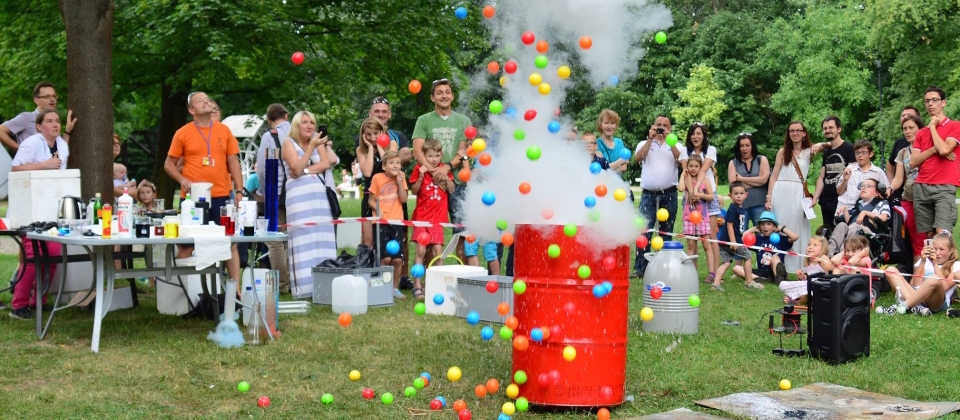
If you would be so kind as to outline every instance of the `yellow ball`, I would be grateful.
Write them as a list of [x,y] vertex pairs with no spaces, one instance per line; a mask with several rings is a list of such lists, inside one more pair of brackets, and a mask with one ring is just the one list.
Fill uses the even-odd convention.
[[564,65],[558,68],[557,72],[558,76],[562,79],[568,79],[571,74],[571,70],[568,66]]
[[541,83],[539,86],[538,90],[541,95],[548,95],[551,91],[551,86],[547,83]]
[[542,76],[538,73],[533,73],[529,76],[528,80],[531,85],[536,86],[541,84],[542,80]]
[[648,307],[643,307],[640,312],[640,316],[643,321],[651,321],[654,317],[654,313],[652,309]]
[[451,382],[456,382],[461,378],[462,374],[462,372],[460,368],[456,366],[455,366],[448,368],[447,377]]
[[[515,399],[518,397],[519,393],[519,389],[518,385],[514,384],[511,384],[505,388],[505,395],[509,398]],[[512,402],[511,405],[512,407]]]
[[502,405],[501,409],[503,413],[509,416],[509,415],[513,415],[516,411],[516,409],[514,403],[510,402],[506,402]]
[[576,349],[572,346],[567,345],[563,350],[562,355],[563,359],[569,362],[573,361],[576,358],[577,354]]
[[472,146],[473,146],[473,150],[479,153],[484,151],[486,147],[486,143],[484,139],[480,138],[478,138],[473,141]]
[[619,189],[619,188],[615,190],[613,195],[616,201],[624,201],[627,196],[627,192],[623,189]]
[[502,86],[500,87],[505,87],[509,81],[509,78],[506,76],[501,76],[499,79],[499,84]]
[[651,242],[651,246],[653,250],[654,251],[658,251],[663,247],[664,243],[663,238],[660,236],[656,236],[652,238]]
[[657,218],[660,222],[666,222],[669,216],[669,212],[664,208],[662,208],[658,210],[656,214]]
[[787,390],[791,389],[792,385],[790,381],[786,379],[782,379],[779,383],[779,386],[781,390]]
[[358,381],[361,377],[361,373],[357,370],[353,370],[349,372],[349,379],[353,381]]

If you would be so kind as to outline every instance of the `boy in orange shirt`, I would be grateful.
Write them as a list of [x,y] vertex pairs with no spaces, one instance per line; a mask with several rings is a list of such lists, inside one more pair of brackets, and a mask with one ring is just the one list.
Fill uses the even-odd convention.
[[[399,155],[396,151],[390,151],[383,155],[382,159],[383,173],[378,173],[372,178],[369,190],[370,194],[368,203],[374,217],[389,220],[404,220],[401,204],[407,201],[407,192],[408,188]],[[402,226],[382,224],[377,224],[375,229],[379,230],[380,240],[380,254],[382,266],[392,265],[394,269],[393,277],[394,295],[395,299],[404,299],[404,295],[399,290],[399,286],[404,250],[402,249],[394,255],[390,255],[387,251],[387,244],[392,240],[396,240],[399,244],[403,231]]]

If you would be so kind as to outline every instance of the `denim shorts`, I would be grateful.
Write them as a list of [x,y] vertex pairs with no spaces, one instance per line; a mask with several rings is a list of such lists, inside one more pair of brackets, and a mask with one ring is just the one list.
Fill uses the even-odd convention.
[[715,190],[714,193],[714,199],[708,203],[708,216],[717,216],[721,214],[721,207],[719,199]]
[[[488,262],[498,260],[497,249],[498,251],[497,242],[490,241],[483,244],[483,252],[484,260]],[[479,254],[480,246],[480,240],[476,240],[472,243],[464,241],[464,255],[468,257],[476,256]]]

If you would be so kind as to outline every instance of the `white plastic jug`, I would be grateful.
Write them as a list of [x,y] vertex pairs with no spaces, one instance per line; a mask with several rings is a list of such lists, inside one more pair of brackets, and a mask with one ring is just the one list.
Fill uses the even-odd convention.
[[368,284],[362,277],[351,275],[344,275],[332,279],[332,311],[336,313],[341,313],[346,312],[355,315],[366,313],[368,308]]

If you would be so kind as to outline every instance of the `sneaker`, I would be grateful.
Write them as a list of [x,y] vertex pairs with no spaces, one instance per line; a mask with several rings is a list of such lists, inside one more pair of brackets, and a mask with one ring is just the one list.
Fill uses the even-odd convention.
[[26,320],[28,321],[34,319],[34,315],[28,308],[24,307],[19,309],[14,309],[8,314],[12,319]]
[[405,299],[405,295],[398,289],[394,289],[393,293],[393,297],[396,299]]
[[946,311],[946,316],[950,318],[960,318],[960,309],[952,308],[951,308]]
[[918,305],[910,309],[910,311],[914,314],[915,314],[926,317],[932,315],[932,311],[928,308],[924,306],[920,305]]
[[777,267],[775,271],[775,282],[778,284],[782,282],[787,280],[787,273],[784,264],[780,263],[781,264],[777,264]]
[[896,305],[892,305],[887,307],[879,306],[876,307],[876,313],[881,314],[889,315],[893,315],[897,314],[897,312]]

